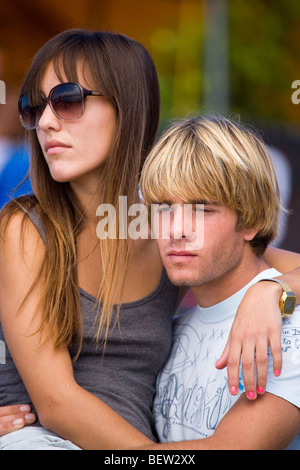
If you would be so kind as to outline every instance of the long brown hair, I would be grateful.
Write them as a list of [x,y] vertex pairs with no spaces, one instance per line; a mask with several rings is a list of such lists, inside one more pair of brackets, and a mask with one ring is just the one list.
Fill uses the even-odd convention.
[[[117,116],[116,132],[111,153],[104,164],[103,176],[99,182],[99,205],[103,202],[113,205],[118,211],[119,195],[127,195],[128,206],[136,202],[139,175],[145,159],[154,142],[158,128],[160,103],[158,79],[153,61],[144,47],[136,41],[123,35],[107,32],[80,30],[64,31],[46,43],[35,56],[24,81],[21,92],[29,92],[33,98],[40,102],[40,87],[47,65],[52,62],[58,78],[63,81],[62,74],[70,81],[78,81],[77,76],[78,64],[82,64],[84,74],[86,69],[92,77],[94,89],[102,92],[114,105]],[[27,131],[30,150],[30,175],[34,196],[22,198],[7,205],[2,213],[8,220],[21,207],[25,212],[34,207],[44,223],[46,235],[46,253],[42,269],[43,295],[41,302],[43,309],[43,317],[41,327],[54,337],[56,347],[69,345],[74,339],[82,338],[81,312],[78,281],[76,238],[86,223],[84,211],[72,192],[68,183],[59,183],[52,179],[37,138],[36,131]],[[102,266],[104,275],[99,290],[99,303],[101,311],[97,338],[107,339],[108,331],[112,321],[113,297],[116,293],[121,294],[129,259],[129,245],[127,240],[99,240],[101,250]]]

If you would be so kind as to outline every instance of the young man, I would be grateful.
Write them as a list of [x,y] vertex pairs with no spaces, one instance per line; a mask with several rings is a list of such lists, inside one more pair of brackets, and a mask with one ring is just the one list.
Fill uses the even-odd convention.
[[[199,305],[175,321],[173,345],[169,359],[158,378],[154,412],[160,441],[165,443],[151,448],[163,449],[283,449],[289,446],[300,449],[300,313],[298,306],[293,314],[283,319],[282,337],[283,367],[280,377],[275,377],[270,356],[266,391],[258,388],[258,399],[250,402],[244,393],[243,378],[240,373],[239,389],[228,390],[226,370],[217,370],[215,364],[226,343],[237,308],[248,288],[262,279],[273,279],[281,274],[269,267],[261,257],[268,245],[276,235],[280,203],[279,192],[273,168],[264,146],[259,137],[241,125],[219,117],[204,118],[196,117],[174,125],[161,139],[147,160],[142,174],[141,187],[147,207],[156,203],[158,220],[161,224],[169,212],[169,235],[158,239],[160,254],[170,279],[174,284],[190,286]],[[281,307],[287,314],[294,310],[295,300],[293,293],[283,292]],[[200,241],[197,214],[204,212],[203,239]],[[190,217],[185,216],[184,204],[192,204],[193,211]],[[285,292],[291,290],[284,285]]]

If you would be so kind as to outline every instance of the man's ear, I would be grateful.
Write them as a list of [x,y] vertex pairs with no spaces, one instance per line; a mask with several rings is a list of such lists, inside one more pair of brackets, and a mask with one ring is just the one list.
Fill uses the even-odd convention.
[[257,235],[258,231],[254,229],[248,229],[250,230],[245,229],[244,233],[244,237],[245,241],[249,241],[253,240],[256,235]]

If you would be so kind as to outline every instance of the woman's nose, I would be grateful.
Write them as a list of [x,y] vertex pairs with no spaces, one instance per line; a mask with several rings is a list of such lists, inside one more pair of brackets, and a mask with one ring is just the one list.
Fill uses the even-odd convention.
[[55,115],[49,103],[47,103],[43,112],[39,120],[39,122],[38,127],[42,129],[42,130],[46,130],[50,128],[55,129],[55,130],[60,128],[61,122],[59,118]]

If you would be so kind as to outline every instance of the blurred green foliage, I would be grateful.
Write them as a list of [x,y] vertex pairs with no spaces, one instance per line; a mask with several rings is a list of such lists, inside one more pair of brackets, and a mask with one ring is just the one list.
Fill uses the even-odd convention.
[[277,1],[265,0],[254,0],[247,2],[240,0],[230,0],[228,4],[229,34],[229,50],[231,102],[232,110],[250,118],[265,120],[287,122],[300,122],[300,109],[291,102],[292,91],[291,86],[293,81],[300,78],[300,0],[281,0]]
[[[293,91],[291,87],[294,80],[300,80],[300,0],[227,0],[228,60],[229,90],[229,112],[238,113],[245,120],[252,121],[300,124],[300,107],[292,103],[291,98]],[[182,0],[178,12],[178,24],[155,28],[149,44],[149,48],[158,69],[162,98],[162,124],[171,119],[202,111],[210,110],[209,103],[204,103],[204,83],[209,83],[209,77],[205,76],[203,47],[205,38],[205,10],[203,1]]]

